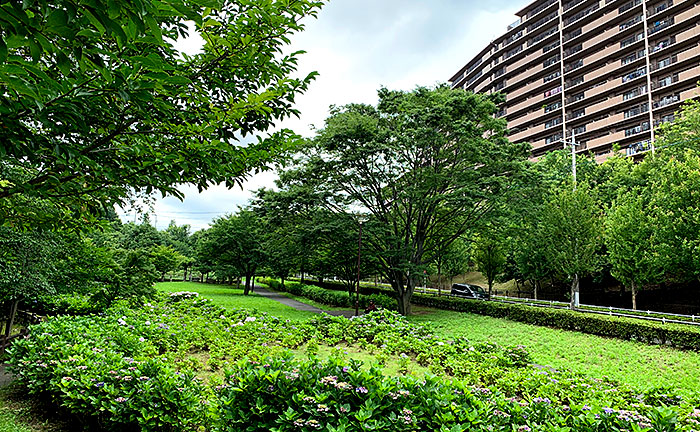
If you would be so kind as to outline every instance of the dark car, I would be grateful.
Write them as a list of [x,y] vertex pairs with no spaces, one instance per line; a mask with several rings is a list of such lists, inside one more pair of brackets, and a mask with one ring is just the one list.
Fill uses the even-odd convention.
[[451,290],[451,294],[457,296],[469,298],[488,300],[490,295],[480,286],[471,284],[453,284]]

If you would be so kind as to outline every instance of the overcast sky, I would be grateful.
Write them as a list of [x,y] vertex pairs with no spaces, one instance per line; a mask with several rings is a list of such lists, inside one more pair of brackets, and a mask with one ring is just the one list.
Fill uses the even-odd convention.
[[[279,127],[287,127],[304,136],[312,136],[310,125],[321,127],[331,105],[341,105],[349,103],[377,103],[376,90],[382,86],[392,89],[410,90],[418,85],[432,85],[446,81],[493,39],[504,32],[507,26],[516,20],[515,13],[529,2],[524,1],[504,0],[477,1],[473,0],[331,0],[320,12],[317,19],[307,19],[305,31],[294,36],[292,49],[306,51],[299,64],[299,76],[315,70],[320,74],[305,94],[297,99],[302,118],[285,121]],[[179,225],[190,224],[193,231],[208,227],[210,221],[217,216],[233,212],[248,201],[252,191],[262,187],[272,187],[275,176],[271,173],[262,173],[248,181],[243,190],[215,186],[200,194],[192,187],[181,187],[187,196],[183,202],[171,197],[158,200],[150,219],[160,229],[166,228],[171,219]],[[196,50],[199,42],[191,39],[181,48],[186,51]],[[134,212],[127,209],[120,212],[124,220],[134,220]]]

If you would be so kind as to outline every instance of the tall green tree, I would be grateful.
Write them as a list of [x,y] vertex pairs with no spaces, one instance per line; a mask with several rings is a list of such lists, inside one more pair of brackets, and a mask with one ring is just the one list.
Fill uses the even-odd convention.
[[224,270],[226,275],[230,277],[240,275],[245,277],[244,295],[248,295],[252,288],[252,283],[259,268],[265,264],[264,226],[260,217],[250,209],[242,209],[238,213],[224,217],[216,219],[208,231],[205,249],[210,255],[210,259],[215,269]]
[[479,270],[487,279],[489,296],[491,295],[494,281],[504,271],[506,262],[506,254],[504,245],[504,241],[494,229],[486,229],[476,237],[473,246],[473,259]]
[[449,244],[489,216],[509,192],[513,179],[518,176],[529,149],[524,145],[511,144],[505,137],[506,123],[493,117],[503,96],[475,94],[439,85],[435,88],[419,88],[409,92],[380,89],[378,106],[350,105],[334,108],[324,127],[313,141],[296,175],[300,182],[313,185],[325,199],[325,204],[339,213],[360,208],[379,229],[367,233],[366,244],[376,252],[383,275],[390,281],[396,295],[399,312],[409,314],[411,310],[411,298],[424,270],[433,259],[439,245]]
[[647,284],[657,281],[661,278],[662,274],[657,246],[656,233],[658,222],[654,213],[648,206],[648,201],[640,190],[632,190],[620,195],[605,220],[605,243],[611,268],[612,275],[631,291],[632,299],[632,309],[637,310],[637,292]]
[[161,275],[160,280],[165,281],[165,274],[169,272],[177,269],[185,258],[185,257],[169,246],[159,245],[150,250],[149,256],[157,272]]
[[[286,130],[269,134],[243,146],[241,138],[266,131],[279,120],[298,113],[293,107],[295,98],[306,90],[316,73],[294,78],[300,52],[283,53],[291,34],[303,30],[302,18],[316,15],[323,2],[312,0],[154,0],[141,2],[54,0],[0,3],[0,157],[8,169],[0,170],[0,223],[33,225],[31,218],[23,218],[13,210],[29,197],[48,199],[47,204],[59,212],[72,212],[85,220],[96,217],[105,207],[129,202],[137,194],[161,193],[182,197],[178,184],[194,183],[200,190],[221,182],[231,187],[241,182],[248,172],[263,169],[285,148],[293,134]],[[189,36],[203,39],[202,51],[189,55],[179,52],[174,44]],[[58,226],[64,219],[46,211],[37,219],[49,219]]]
[[576,190],[570,185],[561,188],[544,206],[543,228],[541,232],[546,241],[544,245],[548,260],[556,271],[568,278],[571,284],[571,309],[579,307],[580,279],[599,270],[601,263],[600,248],[602,240],[602,234],[603,222],[600,208],[591,191],[586,185],[580,182]]

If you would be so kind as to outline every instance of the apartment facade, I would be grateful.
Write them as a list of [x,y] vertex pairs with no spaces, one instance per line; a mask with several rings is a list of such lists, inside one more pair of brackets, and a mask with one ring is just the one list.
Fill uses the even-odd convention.
[[654,138],[653,127],[664,122],[671,121],[681,102],[698,95],[697,84],[700,79],[700,0],[536,0],[517,13],[519,19],[468,63],[449,80],[454,88],[462,88],[476,92],[504,92],[508,99],[498,115],[507,119],[511,140],[517,142],[531,142],[535,157],[574,141],[578,152],[592,152],[599,161],[610,156],[615,142],[630,156],[651,150]]

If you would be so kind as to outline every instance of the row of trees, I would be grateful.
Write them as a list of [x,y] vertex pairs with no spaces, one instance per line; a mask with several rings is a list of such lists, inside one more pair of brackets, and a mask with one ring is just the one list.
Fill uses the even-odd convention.
[[[277,254],[277,274],[283,277],[293,270],[351,280],[356,266],[358,229],[363,228],[363,252],[367,262],[363,274],[378,274],[393,286],[401,313],[410,313],[410,298],[427,271],[442,279],[448,267],[465,271],[469,263],[476,264],[488,280],[490,291],[496,279],[514,279],[532,286],[536,298],[543,286],[570,285],[567,293],[574,307],[578,301],[580,281],[585,278],[602,280],[612,275],[632,294],[632,306],[636,308],[636,293],[645,287],[666,283],[696,283],[700,274],[700,240],[699,197],[700,153],[697,145],[700,103],[689,101],[675,123],[662,126],[657,132],[657,152],[637,161],[619,154],[598,165],[592,156],[579,158],[577,183],[571,177],[571,160],[567,152],[551,152],[534,162],[528,159],[528,147],[509,143],[504,137],[505,123],[492,117],[500,100],[498,95],[476,95],[437,86],[408,92],[379,91],[379,106],[351,105],[334,109],[326,124],[308,144],[302,155],[282,169],[277,191],[260,191],[250,211],[260,216],[271,254]],[[333,263],[326,271],[323,263]]]

